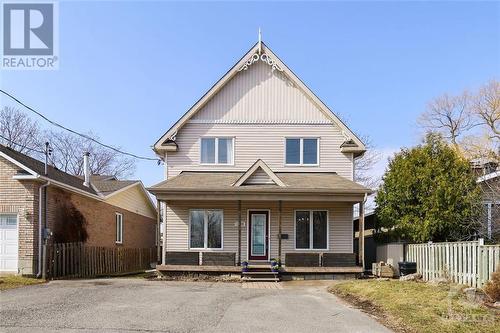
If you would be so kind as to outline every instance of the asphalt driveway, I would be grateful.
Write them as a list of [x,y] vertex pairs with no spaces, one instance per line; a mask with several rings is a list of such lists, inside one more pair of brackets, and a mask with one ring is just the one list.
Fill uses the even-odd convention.
[[138,279],[114,279],[55,281],[46,284],[0,292],[0,331],[5,332],[166,332],[350,332],[390,332],[368,315],[348,306],[326,291],[326,285],[315,283],[283,283],[283,289],[248,289],[237,283],[182,282],[150,281]]

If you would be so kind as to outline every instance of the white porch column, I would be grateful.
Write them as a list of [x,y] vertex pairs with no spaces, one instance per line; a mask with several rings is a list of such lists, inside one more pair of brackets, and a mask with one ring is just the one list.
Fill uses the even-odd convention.
[[166,265],[166,260],[167,240],[167,203],[168,202],[164,201],[162,207],[161,206],[163,217],[163,234],[162,253],[162,265]]
[[282,259],[282,202],[280,199],[278,202],[278,257],[281,263]]
[[161,201],[157,199],[157,218],[156,235],[157,255],[157,263],[161,261],[161,248],[160,244],[161,236]]
[[240,266],[241,264],[241,245],[242,229],[241,220],[242,222],[241,207],[241,200],[238,200],[238,246],[237,261],[237,265]]

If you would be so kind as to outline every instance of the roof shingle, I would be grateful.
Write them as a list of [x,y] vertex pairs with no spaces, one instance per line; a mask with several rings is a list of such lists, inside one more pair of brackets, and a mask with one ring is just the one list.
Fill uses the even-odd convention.
[[110,194],[132,184],[140,182],[139,180],[118,180],[115,176],[109,175],[91,175],[91,186],[89,187],[83,185],[84,176],[74,176],[49,165],[47,175],[44,174],[45,170],[45,165],[43,162],[14,150],[1,144],[0,145],[0,152],[2,152],[34,172],[47,178],[70,186],[94,195],[98,195],[101,194],[105,196]]
[[317,192],[340,193],[371,193],[371,190],[361,185],[340,176],[335,173],[289,172],[276,172],[275,174],[287,185],[283,187],[276,185],[252,185],[232,186],[243,174],[242,172],[201,172],[185,171],[177,176],[148,188],[149,191],[153,193],[180,191],[184,192],[189,191],[209,192],[213,191],[236,192],[268,191],[271,192]]

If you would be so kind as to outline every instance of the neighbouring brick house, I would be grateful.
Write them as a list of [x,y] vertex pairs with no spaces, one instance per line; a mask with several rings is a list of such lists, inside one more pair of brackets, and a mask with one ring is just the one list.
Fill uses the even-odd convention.
[[[44,163],[4,146],[0,144],[0,272],[11,272],[28,275],[39,274],[40,251],[44,225],[52,232],[49,242],[70,242],[85,239],[85,244],[105,247],[150,248],[155,246],[157,239],[156,208],[139,180],[119,180],[112,176],[91,175],[86,179],[68,174],[48,165],[46,175]],[[46,209],[42,206],[46,197]],[[37,222],[41,220],[42,226]]]

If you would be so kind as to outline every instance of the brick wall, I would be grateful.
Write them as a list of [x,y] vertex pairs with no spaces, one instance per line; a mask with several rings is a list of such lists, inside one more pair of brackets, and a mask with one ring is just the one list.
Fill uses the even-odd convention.
[[[57,208],[66,203],[71,203],[80,211],[87,221],[86,229],[88,234],[87,245],[110,247],[117,246],[135,248],[155,247],[156,220],[110,205],[106,203],[51,186],[47,190],[48,199],[47,210],[47,220],[49,228],[54,229],[57,218]],[[0,158],[0,214],[4,213],[17,214],[19,223],[19,244],[18,261],[19,273],[28,275],[37,273],[38,247],[38,190],[41,183],[27,180],[15,180],[11,178],[21,169],[4,158]],[[123,244],[115,244],[116,237],[115,212],[123,213]]]
[[[54,229],[54,224],[56,220],[56,210],[65,203],[70,202],[75,206],[86,219],[86,229],[88,236],[87,244],[94,246],[112,247],[117,246],[133,248],[146,248],[155,246],[155,236],[156,220],[110,205],[106,203],[60,189],[51,186],[48,191],[48,220],[49,228]],[[115,244],[116,234],[115,215],[117,212],[123,214],[123,244]]]
[[18,265],[20,274],[35,274],[37,269],[38,243],[38,230],[37,226],[38,216],[38,188],[39,184],[33,181],[19,181],[11,178],[19,171],[19,167],[3,158],[0,158],[0,214],[15,214],[18,216],[19,240]]

